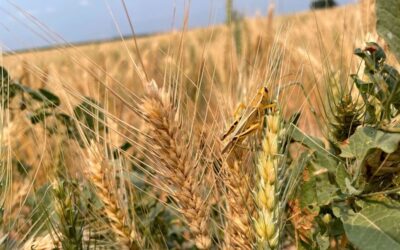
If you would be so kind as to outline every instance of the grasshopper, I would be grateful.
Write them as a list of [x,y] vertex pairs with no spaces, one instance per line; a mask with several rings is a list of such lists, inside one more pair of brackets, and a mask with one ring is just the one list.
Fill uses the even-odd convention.
[[[276,105],[275,103],[271,103],[268,88],[266,87],[261,87],[257,92],[256,96],[252,99],[251,103],[247,107],[242,104],[240,104],[234,115],[237,117],[234,122],[230,125],[229,129],[221,136],[221,140],[227,140],[227,142],[222,150],[222,153],[229,151],[239,142],[245,139],[245,137],[257,131],[263,127],[264,121],[264,117],[266,110],[270,108],[274,108]],[[239,110],[243,110],[242,115],[238,116]]]

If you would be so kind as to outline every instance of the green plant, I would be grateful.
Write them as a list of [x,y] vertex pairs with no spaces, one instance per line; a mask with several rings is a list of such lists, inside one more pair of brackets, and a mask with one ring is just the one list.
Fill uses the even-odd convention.
[[377,27],[377,30],[380,36],[382,36],[389,45],[392,51],[397,58],[398,61],[400,61],[400,18],[399,20],[400,12],[400,2],[395,0],[377,0],[376,3]]
[[[333,240],[341,249],[396,249],[400,247],[399,224],[395,225],[389,221],[395,221],[400,215],[399,183],[396,178],[400,172],[399,166],[400,152],[400,132],[397,120],[399,110],[398,99],[400,76],[395,68],[385,63],[386,55],[382,48],[375,43],[368,43],[364,49],[356,49],[355,54],[361,58],[365,66],[363,81],[359,75],[352,75],[353,82],[362,98],[362,109],[358,110],[356,115],[350,113],[353,128],[343,124],[351,123],[342,119],[330,120],[336,128],[349,129],[339,136],[334,136],[329,140],[336,140],[325,146],[320,139],[306,135],[298,130],[294,130],[293,138],[311,151],[312,155],[308,165],[297,195],[300,206],[295,209],[314,215],[315,218],[310,220],[313,230],[306,234],[295,227],[295,233],[304,237],[298,237],[300,244],[307,249],[311,248],[328,249]],[[335,110],[336,118],[342,117],[349,112],[339,106]],[[351,96],[350,92],[345,96]]]

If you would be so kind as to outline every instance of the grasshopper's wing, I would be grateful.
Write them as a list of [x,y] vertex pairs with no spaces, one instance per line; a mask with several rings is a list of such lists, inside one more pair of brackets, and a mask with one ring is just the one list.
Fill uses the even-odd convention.
[[239,119],[234,121],[229,128],[227,132],[226,132],[221,136],[221,140],[225,140],[236,128],[239,123],[241,116]]
[[257,109],[252,108],[248,108],[245,112],[241,117],[241,119],[235,122],[235,126],[232,125],[230,129],[230,133],[228,133],[229,131],[224,135],[224,139],[230,137],[227,141],[227,143],[224,147],[222,151],[222,153],[224,153],[231,149],[233,145],[234,145],[238,142],[239,138],[238,136],[248,129],[249,125],[251,126],[253,122],[255,115],[257,115]]
[[242,116],[236,121],[233,124],[226,133],[222,136],[222,140],[229,137],[228,141],[222,152],[226,151],[240,139],[239,137],[244,136],[252,132],[259,125],[254,125],[255,120],[259,112],[261,105],[266,98],[268,98],[268,90],[266,87],[262,87],[257,93],[255,97],[251,101],[249,106],[245,110]]

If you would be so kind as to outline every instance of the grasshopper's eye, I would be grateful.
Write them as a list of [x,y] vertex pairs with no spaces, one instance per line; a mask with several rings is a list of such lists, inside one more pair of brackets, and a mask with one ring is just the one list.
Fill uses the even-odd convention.
[[263,87],[263,96],[264,98],[268,98],[268,95],[269,91],[267,87]]

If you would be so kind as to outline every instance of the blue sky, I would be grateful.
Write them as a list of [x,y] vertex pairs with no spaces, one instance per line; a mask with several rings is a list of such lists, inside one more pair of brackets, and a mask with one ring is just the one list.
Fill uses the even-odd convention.
[[[107,39],[119,36],[115,23],[125,36],[130,34],[129,24],[125,16],[121,0],[0,0],[0,47],[4,50],[14,50],[55,45],[64,41],[79,42],[94,40]],[[189,27],[207,26],[212,24],[224,22],[225,17],[224,0],[125,0],[127,6],[137,34],[144,34],[168,31],[173,27],[178,28],[182,25],[185,7],[189,7],[190,1]],[[234,0],[236,9],[247,16],[253,16],[257,13],[264,15],[269,4],[269,0]],[[285,14],[309,9],[309,0],[277,0],[276,10],[278,14]],[[336,0],[341,4],[353,2],[356,0]],[[54,33],[41,30],[37,23],[44,29],[51,29]]]

